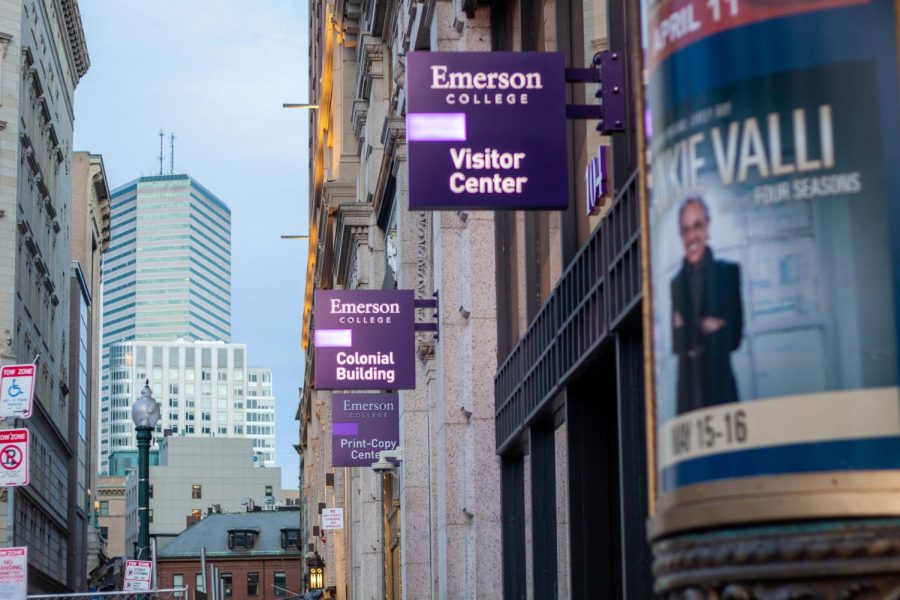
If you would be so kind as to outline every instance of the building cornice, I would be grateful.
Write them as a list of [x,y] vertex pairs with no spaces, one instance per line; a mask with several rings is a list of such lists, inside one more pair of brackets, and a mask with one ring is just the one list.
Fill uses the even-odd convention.
[[77,0],[56,0],[57,7],[63,16],[68,45],[67,50],[75,72],[77,83],[90,67],[90,61],[81,18]]

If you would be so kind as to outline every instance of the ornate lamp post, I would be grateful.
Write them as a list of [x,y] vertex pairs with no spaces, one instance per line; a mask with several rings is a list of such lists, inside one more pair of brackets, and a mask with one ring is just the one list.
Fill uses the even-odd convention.
[[149,449],[152,438],[152,433],[160,417],[160,407],[153,397],[147,380],[139,398],[132,406],[132,416],[137,434],[138,456],[138,514],[139,526],[136,559],[149,559]]

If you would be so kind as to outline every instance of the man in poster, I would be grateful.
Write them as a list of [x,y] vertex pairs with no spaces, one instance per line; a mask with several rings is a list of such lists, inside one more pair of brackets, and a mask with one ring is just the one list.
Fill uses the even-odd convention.
[[700,196],[691,196],[683,202],[679,211],[679,228],[685,251],[683,266],[671,282],[673,343],[673,351],[678,357],[677,400],[677,415],[697,409],[738,400],[738,391],[729,355],[740,346],[743,332],[743,314],[740,285],[740,268],[737,264],[715,259],[708,246],[709,214],[708,207]]

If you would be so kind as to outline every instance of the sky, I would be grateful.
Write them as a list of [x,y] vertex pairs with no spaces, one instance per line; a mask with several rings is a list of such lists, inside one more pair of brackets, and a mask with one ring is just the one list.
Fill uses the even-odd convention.
[[272,367],[276,410],[276,464],[282,468],[282,484],[285,489],[298,488],[298,457],[292,445],[298,443],[298,424],[294,419],[304,372],[300,339],[307,245],[306,240],[281,240],[280,234],[306,234],[308,210],[308,114],[303,110],[281,108],[283,102],[307,102],[308,44],[306,8],[301,0],[80,0],[79,5],[92,65],[75,90],[75,149],[102,155],[111,190],[142,175],[153,175],[159,172],[159,130],[166,131],[164,172],[169,173],[169,133],[175,133],[174,171],[190,175],[228,204],[232,212],[232,342],[247,342],[250,365]]

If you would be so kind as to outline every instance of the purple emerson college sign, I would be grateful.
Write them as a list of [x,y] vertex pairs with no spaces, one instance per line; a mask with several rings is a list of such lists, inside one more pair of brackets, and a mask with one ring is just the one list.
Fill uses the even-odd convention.
[[413,52],[408,55],[408,95],[407,138],[409,150],[409,190],[411,210],[451,209],[567,209],[568,201],[564,56],[560,53],[528,52]]
[[332,467],[369,467],[372,463],[377,461],[379,452],[383,450],[394,450],[399,444],[399,398],[397,393],[368,393],[350,394],[334,393],[332,397]]
[[375,390],[415,388],[415,363],[414,300],[412,290],[319,290],[314,293],[315,388],[323,390]]

